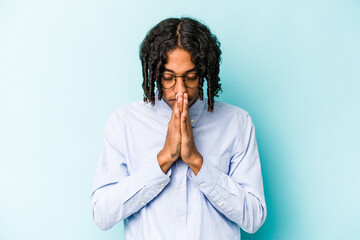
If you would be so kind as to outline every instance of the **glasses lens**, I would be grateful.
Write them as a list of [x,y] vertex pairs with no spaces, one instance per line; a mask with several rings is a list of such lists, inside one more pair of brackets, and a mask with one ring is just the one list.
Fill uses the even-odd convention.
[[175,76],[171,74],[167,73],[163,73],[162,76],[162,84],[164,88],[171,88],[175,83]]
[[186,87],[191,88],[195,88],[198,86],[199,82],[199,78],[197,74],[195,73],[189,73],[183,76],[176,76],[170,73],[163,73],[162,76],[162,87],[166,89],[168,88],[172,88],[175,85],[177,77],[182,77]]
[[199,79],[197,74],[195,73],[190,73],[185,76],[184,77],[185,85],[190,88],[192,88],[197,87],[199,83]]

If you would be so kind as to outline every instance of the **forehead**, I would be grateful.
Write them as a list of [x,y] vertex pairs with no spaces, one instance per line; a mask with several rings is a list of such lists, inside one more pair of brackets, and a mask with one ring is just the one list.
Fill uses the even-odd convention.
[[172,51],[167,53],[167,61],[165,65],[164,64],[165,69],[170,70],[175,73],[177,74],[181,74],[186,72],[194,68],[195,68],[195,64],[192,62],[190,53],[182,49],[176,49]]

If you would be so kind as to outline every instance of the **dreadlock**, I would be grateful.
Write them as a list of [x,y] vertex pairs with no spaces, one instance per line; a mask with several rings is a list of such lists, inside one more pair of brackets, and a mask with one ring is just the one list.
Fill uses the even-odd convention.
[[208,111],[212,112],[214,107],[214,97],[218,97],[219,90],[222,92],[219,75],[220,56],[221,56],[220,44],[215,35],[211,33],[208,27],[194,19],[190,18],[169,18],[160,22],[148,32],[140,47],[140,58],[142,65],[143,82],[142,87],[144,91],[144,101],[155,104],[155,82],[159,92],[158,97],[159,101],[162,97],[163,92],[162,90],[161,75],[164,70],[164,66],[167,61],[167,53],[179,48],[187,51],[191,54],[191,58],[195,65],[196,72],[200,76],[199,89],[199,98],[203,101],[203,90],[204,78],[207,82]]

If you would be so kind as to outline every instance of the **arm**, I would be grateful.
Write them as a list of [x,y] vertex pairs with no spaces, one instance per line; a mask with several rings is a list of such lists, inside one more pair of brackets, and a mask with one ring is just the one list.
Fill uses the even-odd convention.
[[237,142],[235,144],[235,154],[231,157],[229,175],[220,171],[210,163],[203,159],[201,155],[196,148],[189,119],[187,93],[184,96],[184,108],[181,117],[181,135],[182,139],[181,154],[183,160],[190,168],[188,174],[189,178],[198,186],[200,191],[204,194],[214,207],[230,220],[238,224],[244,230],[250,233],[255,232],[264,223],[266,216],[266,206],[264,196],[261,169],[257,145],[255,135],[255,129],[250,117],[247,115],[246,128],[238,134]]
[[198,186],[200,191],[204,194],[214,207],[232,221],[238,224],[245,232],[253,233],[257,231],[265,221],[267,211],[264,196],[260,162],[259,158],[258,149],[255,137],[255,129],[250,117],[248,115],[245,131],[239,134],[239,138],[235,145],[235,152],[230,161],[230,167],[228,175],[220,171],[211,164],[205,160],[199,172],[196,176],[192,171],[188,172],[189,178]]
[[[171,169],[168,170],[166,174],[162,171],[156,158],[148,164],[142,166],[130,175],[128,174],[125,152],[121,147],[120,140],[115,138],[114,131],[114,126],[118,125],[116,118],[113,114],[109,119],[106,125],[104,135],[104,140],[95,176],[92,193],[90,200],[90,205],[93,211],[93,218],[98,227],[104,230],[109,229],[122,220],[128,217],[139,210],[158,195],[170,181]],[[121,129],[117,129],[118,131],[116,135],[122,134]]]
[[127,170],[127,166],[125,150],[123,149],[126,145],[125,132],[123,126],[119,128],[119,121],[114,115],[110,116],[105,128],[104,141],[99,162],[96,173],[93,189],[93,193],[90,200],[90,204],[93,211],[93,218],[95,222],[101,229],[106,230],[110,228],[120,221],[139,211],[144,206],[155,198],[164,188],[170,181],[171,170],[170,168],[173,163],[180,156],[180,109],[177,101],[174,107],[163,149],[158,153],[157,158],[147,164],[142,166],[130,175]]

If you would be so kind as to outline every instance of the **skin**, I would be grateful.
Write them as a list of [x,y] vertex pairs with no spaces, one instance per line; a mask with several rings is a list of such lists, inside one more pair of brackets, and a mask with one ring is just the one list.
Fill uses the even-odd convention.
[[[163,99],[172,109],[172,113],[168,128],[164,146],[157,156],[159,164],[163,172],[166,173],[173,163],[180,157],[191,169],[196,176],[202,167],[203,158],[196,148],[189,116],[188,108],[196,101],[199,96],[199,88],[191,89],[186,87],[182,78],[178,77],[174,87],[170,89],[163,89]],[[190,53],[182,49],[175,49],[175,50],[167,54],[167,62],[164,66],[166,71],[174,74],[178,76],[181,76],[195,69],[195,64],[192,62]]]

